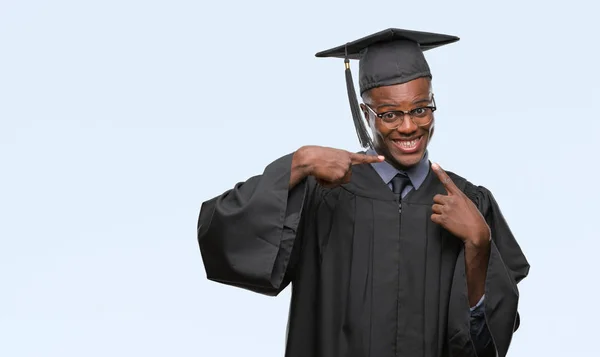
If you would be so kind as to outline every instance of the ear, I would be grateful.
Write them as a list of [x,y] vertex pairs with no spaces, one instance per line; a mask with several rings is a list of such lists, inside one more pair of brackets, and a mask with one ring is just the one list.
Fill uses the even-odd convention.
[[360,106],[360,108],[362,112],[365,119],[369,125],[371,124],[370,121],[370,117],[369,112],[365,105],[361,103]]
[[431,141],[435,130],[435,120],[434,120],[431,125],[430,130],[429,128],[429,132],[428,145]]

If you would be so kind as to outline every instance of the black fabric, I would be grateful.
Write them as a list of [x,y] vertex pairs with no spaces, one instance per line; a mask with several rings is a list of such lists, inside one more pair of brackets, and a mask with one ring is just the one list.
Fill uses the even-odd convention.
[[[310,177],[289,191],[292,154],[271,163],[261,174],[202,204],[198,223],[198,241],[208,279],[268,295],[276,295],[292,283],[292,294],[285,357],[396,357],[477,356],[481,357],[494,356],[488,350],[478,351],[472,340],[463,243],[430,220],[433,195],[446,192],[443,186],[431,171],[419,190],[413,190],[404,197],[402,211],[399,215],[395,196],[370,165],[354,165],[350,183],[334,189],[324,189]],[[490,192],[485,188],[473,185],[449,171],[450,178],[469,195],[489,224],[492,232],[492,244],[485,289],[484,311],[489,331],[499,356],[505,357],[518,319],[518,282],[528,275],[529,265]]]
[[394,41],[375,44],[363,50],[361,59],[359,63],[359,86],[361,95],[370,89],[383,86],[405,83],[421,77],[432,77],[431,71],[423,53],[420,48],[418,43],[407,40],[397,40]]
[[410,183],[410,179],[405,175],[398,173],[397,175],[392,178],[391,182],[392,188],[392,192],[397,196],[398,200],[400,202],[401,194],[406,186]]
[[471,336],[475,349],[478,353],[478,356],[495,356],[495,347],[488,328],[485,322],[485,315],[484,308],[477,307],[471,314]]
[[359,60],[359,74],[360,94],[370,89],[380,86],[404,83],[423,76],[431,76],[431,72],[423,53],[425,51],[459,41],[458,37],[450,35],[394,28],[389,28],[337,47],[316,53],[315,57],[328,57],[354,59]]

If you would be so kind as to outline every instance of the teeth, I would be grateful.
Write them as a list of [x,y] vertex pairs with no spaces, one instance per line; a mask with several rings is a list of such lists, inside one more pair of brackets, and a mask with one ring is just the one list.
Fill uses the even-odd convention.
[[410,149],[415,147],[418,141],[418,139],[414,139],[416,140],[407,141],[403,140],[395,140],[395,142],[399,144],[402,148],[405,148]]

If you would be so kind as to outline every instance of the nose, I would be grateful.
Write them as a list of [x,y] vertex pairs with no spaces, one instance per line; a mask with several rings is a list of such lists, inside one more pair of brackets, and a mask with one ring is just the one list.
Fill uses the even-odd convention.
[[409,114],[405,113],[402,122],[396,129],[398,132],[404,135],[410,135],[417,131],[418,127],[413,121]]

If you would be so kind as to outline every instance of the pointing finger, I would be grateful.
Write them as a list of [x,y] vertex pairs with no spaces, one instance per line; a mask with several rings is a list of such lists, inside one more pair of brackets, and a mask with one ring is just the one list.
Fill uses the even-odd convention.
[[362,154],[352,153],[351,152],[351,157],[350,155],[352,165],[361,164],[375,163],[384,161],[384,157],[380,155],[379,156]]
[[446,189],[448,193],[456,193],[458,190],[457,186],[454,183],[444,170],[437,163],[433,163],[435,164],[432,164],[432,168],[436,174],[439,179],[442,183]]

